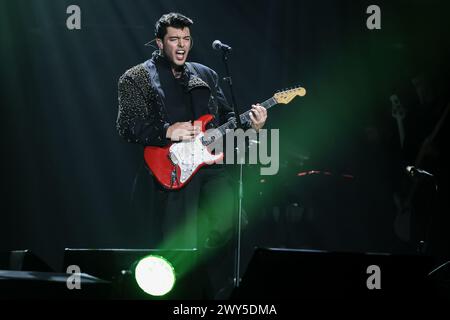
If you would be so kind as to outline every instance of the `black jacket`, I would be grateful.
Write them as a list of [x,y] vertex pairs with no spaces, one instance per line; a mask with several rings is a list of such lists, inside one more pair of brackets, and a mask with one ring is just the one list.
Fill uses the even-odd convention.
[[[161,86],[155,62],[161,58],[155,53],[152,58],[126,71],[120,78],[118,84],[118,97],[119,107],[116,125],[119,134],[129,142],[145,145],[162,146],[169,144],[170,140],[166,138],[166,131],[171,124],[164,106],[165,98],[164,92]],[[234,117],[234,113],[230,107],[219,85],[218,76],[215,71],[203,65],[196,63],[186,63],[184,69],[187,81],[187,89],[207,106],[209,113],[215,116],[214,124],[218,126]],[[249,122],[243,125],[249,127]]]

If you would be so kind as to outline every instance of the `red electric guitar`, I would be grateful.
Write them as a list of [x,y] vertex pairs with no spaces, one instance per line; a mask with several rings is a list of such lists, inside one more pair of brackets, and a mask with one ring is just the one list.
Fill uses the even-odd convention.
[[[207,164],[209,165],[219,161],[224,157],[223,153],[213,154],[210,151],[212,143],[223,137],[229,129],[235,129],[236,125],[235,121],[231,120],[217,128],[209,130],[205,133],[207,124],[213,119],[213,115],[207,114],[200,117],[197,121],[201,123],[201,133],[197,135],[194,139],[173,143],[164,147],[147,146],[144,150],[144,158],[147,165],[160,184],[167,189],[179,189],[186,185],[195,173],[202,167]],[[260,104],[267,109],[277,104],[287,104],[297,96],[305,96],[306,90],[300,86],[292,89],[283,91],[277,93],[271,98]],[[240,115],[240,118],[243,123],[249,120],[250,110]]]

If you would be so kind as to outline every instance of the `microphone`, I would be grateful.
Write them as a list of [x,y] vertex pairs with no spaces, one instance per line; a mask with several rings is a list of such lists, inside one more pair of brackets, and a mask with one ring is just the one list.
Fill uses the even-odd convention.
[[409,175],[413,177],[413,176],[418,175],[425,176],[434,177],[434,175],[424,170],[417,168],[413,166],[407,166],[406,169]]
[[225,44],[224,44],[219,40],[215,40],[212,44],[212,48],[215,50],[223,50],[225,52],[231,51],[232,49],[231,47]]

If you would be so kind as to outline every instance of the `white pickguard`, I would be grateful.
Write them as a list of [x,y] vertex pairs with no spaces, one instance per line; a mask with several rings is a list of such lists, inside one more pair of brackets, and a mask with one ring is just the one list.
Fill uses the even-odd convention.
[[174,164],[179,166],[181,174],[180,177],[180,182],[182,183],[186,182],[195,171],[198,167],[204,163],[211,164],[218,160],[222,158],[223,154],[214,155],[210,153],[206,146],[202,145],[202,139],[205,133],[199,133],[193,140],[189,140],[176,143],[172,144],[169,150],[169,154],[170,158]]

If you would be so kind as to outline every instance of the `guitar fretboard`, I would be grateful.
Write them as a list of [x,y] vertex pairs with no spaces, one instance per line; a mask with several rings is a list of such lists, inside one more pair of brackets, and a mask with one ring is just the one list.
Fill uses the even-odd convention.
[[[208,135],[203,142],[204,145],[208,145],[217,140],[223,137],[227,132],[227,130],[232,130],[237,128],[236,119],[233,119],[214,129],[209,131],[208,130]],[[268,109],[277,104],[277,102],[273,97],[259,104],[266,109]],[[248,110],[240,115],[241,124],[250,121],[250,114],[251,110]]]

